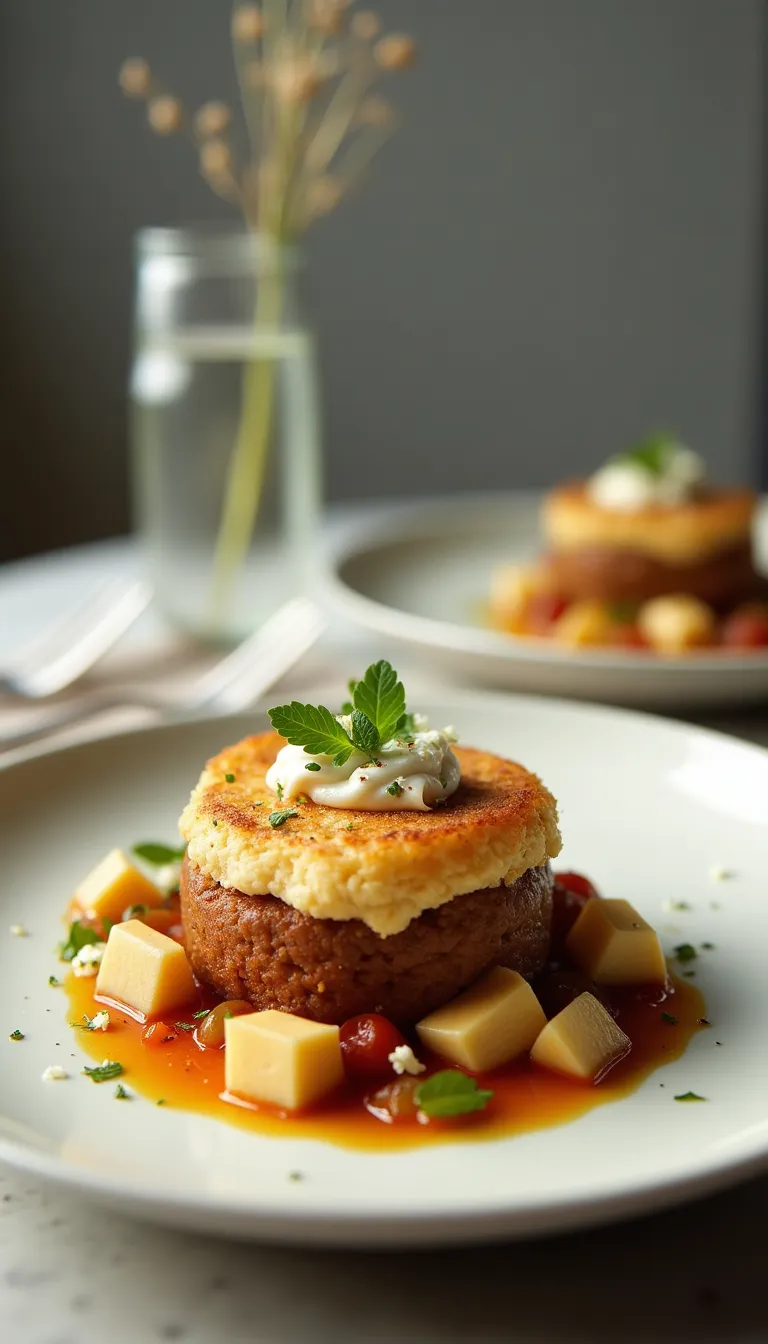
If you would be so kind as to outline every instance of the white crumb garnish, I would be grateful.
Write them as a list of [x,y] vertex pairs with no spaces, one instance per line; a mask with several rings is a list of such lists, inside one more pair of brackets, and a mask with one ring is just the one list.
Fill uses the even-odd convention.
[[42,1081],[57,1081],[66,1079],[68,1075],[65,1069],[61,1065],[55,1064],[47,1067],[42,1076]]
[[709,869],[709,877],[712,882],[720,882],[725,881],[733,877],[733,872],[724,866],[714,865]]
[[99,1010],[90,1021],[90,1026],[91,1030],[99,1030],[106,1031],[110,1025],[110,1015],[108,1011],[104,1010]]
[[10,934],[15,937],[25,937],[29,936],[27,928],[21,924],[12,924],[10,927]]
[[412,1049],[408,1044],[397,1045],[388,1055],[388,1059],[397,1075],[407,1074],[412,1075],[417,1075],[425,1072],[426,1066],[416,1058]]
[[81,948],[71,961],[71,967],[76,977],[94,977],[97,973],[107,945],[103,942],[94,942]]

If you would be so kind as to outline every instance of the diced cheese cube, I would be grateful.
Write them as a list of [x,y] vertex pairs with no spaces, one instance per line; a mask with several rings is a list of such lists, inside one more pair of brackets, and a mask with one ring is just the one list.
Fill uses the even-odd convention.
[[95,987],[97,996],[117,1001],[146,1017],[156,1016],[185,1005],[195,998],[196,988],[191,969],[183,948],[175,941],[138,920],[131,920],[112,926],[101,962]]
[[665,983],[666,966],[658,935],[628,901],[617,899],[593,899],[585,904],[566,940],[566,953],[598,984],[612,985],[654,983]]
[[557,1072],[583,1080],[596,1082],[616,1063],[631,1050],[631,1041],[595,997],[586,992],[575,999],[546,1025],[536,1040],[531,1053],[534,1062]]
[[338,1027],[317,1023],[276,1010],[269,1010],[225,1019],[225,1084],[228,1092],[251,1101],[266,1102],[291,1111],[306,1107],[337,1087],[344,1077]]
[[430,1050],[474,1072],[494,1068],[530,1049],[546,1022],[546,1017],[530,985],[517,972],[498,966],[452,1001],[426,1017],[416,1027],[420,1039]]
[[86,917],[107,919],[113,923],[118,922],[126,909],[132,905],[145,905],[155,908],[164,902],[163,893],[133,865],[121,850],[114,848],[91,872],[77,888],[74,894],[74,903]]

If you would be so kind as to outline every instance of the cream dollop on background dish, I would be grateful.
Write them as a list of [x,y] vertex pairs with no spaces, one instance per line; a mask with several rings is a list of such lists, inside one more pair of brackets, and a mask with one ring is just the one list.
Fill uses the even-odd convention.
[[654,470],[630,453],[613,459],[591,477],[587,486],[587,492],[592,501],[603,508],[630,512],[653,506],[675,506],[686,502],[694,497],[706,478],[706,467],[701,457],[683,444],[671,442],[663,451],[659,470]]
[[[346,809],[377,811],[428,811],[455,792],[460,784],[460,765],[450,745],[458,739],[453,729],[416,731],[411,742],[396,739],[382,745],[375,754],[375,761],[356,751],[343,766],[334,766],[330,757],[310,755],[301,746],[288,745],[282,748],[265,778],[268,785],[285,804],[304,794],[315,804]],[[338,720],[347,730],[351,726],[343,715]],[[315,770],[308,770],[307,765],[320,766]]]

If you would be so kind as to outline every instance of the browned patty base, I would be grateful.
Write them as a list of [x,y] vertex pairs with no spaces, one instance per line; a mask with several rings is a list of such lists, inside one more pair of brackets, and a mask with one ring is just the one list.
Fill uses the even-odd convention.
[[690,594],[718,609],[726,609],[741,602],[768,595],[768,583],[754,568],[750,545],[744,544],[693,564],[667,564],[641,552],[615,547],[587,547],[545,555],[542,564],[557,591],[568,600],[594,599],[611,602],[642,602],[658,596],[682,593]]
[[185,859],[181,880],[181,912],[187,953],[196,976],[223,997],[246,999],[258,1010],[277,1009],[337,1025],[360,1013],[376,1011],[403,1025],[415,1021],[452,998],[488,968],[501,964],[529,977],[543,967],[549,950],[553,880],[549,866],[529,869],[512,885],[461,895],[412,921],[404,931],[383,939],[361,922],[314,919],[272,896],[251,896],[223,887]]

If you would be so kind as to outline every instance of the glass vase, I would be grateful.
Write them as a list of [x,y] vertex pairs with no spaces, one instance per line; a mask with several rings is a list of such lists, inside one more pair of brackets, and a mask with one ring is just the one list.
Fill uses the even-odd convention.
[[150,229],[138,237],[135,353],[131,381],[133,478],[136,516],[160,607],[175,626],[206,640],[232,642],[245,636],[290,597],[307,589],[316,548],[320,495],[320,417],[315,342],[301,304],[302,265],[299,254],[243,231]]

